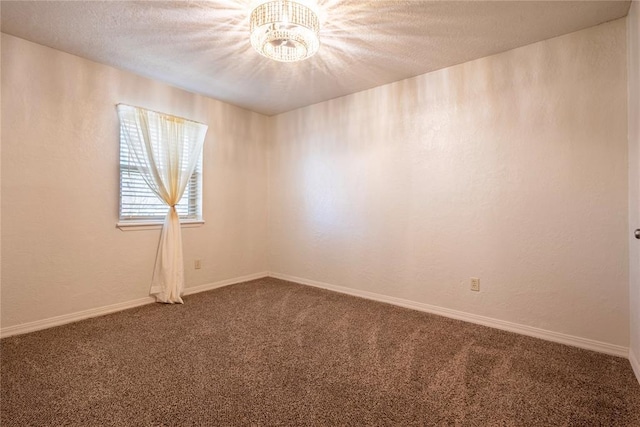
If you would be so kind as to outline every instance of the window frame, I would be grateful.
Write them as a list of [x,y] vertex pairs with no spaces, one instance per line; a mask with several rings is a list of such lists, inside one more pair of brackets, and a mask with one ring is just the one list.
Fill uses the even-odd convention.
[[[131,162],[123,135],[121,129],[120,133],[119,158],[119,182],[118,205],[118,221],[115,226],[122,230],[132,230],[161,229],[165,219],[165,215],[143,216],[145,215],[135,216],[131,215],[127,216],[123,216],[123,191],[126,174],[133,172],[139,174],[137,166]],[[199,154],[198,161],[193,173],[190,178],[182,198],[181,203],[185,197],[189,197],[189,201],[187,205],[188,215],[180,215],[180,222],[182,227],[195,227],[203,225],[205,223],[202,212],[203,196],[203,149]],[[147,187],[149,197],[157,198],[154,192]],[[195,197],[190,196],[191,191],[195,191]]]

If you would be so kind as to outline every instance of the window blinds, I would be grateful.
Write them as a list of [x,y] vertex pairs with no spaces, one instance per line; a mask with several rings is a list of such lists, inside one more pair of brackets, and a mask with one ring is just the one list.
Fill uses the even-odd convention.
[[[131,159],[132,154],[130,151],[123,134],[124,130],[121,127],[120,136],[120,198],[119,217],[120,221],[163,221],[167,213],[167,205],[149,188],[142,175]],[[176,206],[179,217],[184,220],[200,220],[202,216],[201,204],[202,182],[202,153],[200,153],[197,165],[187,184],[183,197]],[[135,123],[126,123],[123,125],[135,127]]]

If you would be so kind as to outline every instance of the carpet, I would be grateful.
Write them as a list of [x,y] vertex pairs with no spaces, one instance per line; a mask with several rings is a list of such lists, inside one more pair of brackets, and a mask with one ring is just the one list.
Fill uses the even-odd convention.
[[460,321],[270,278],[187,296],[184,305],[148,305],[97,318],[0,340],[0,419],[2,426],[452,426],[640,426],[640,387],[627,360]]

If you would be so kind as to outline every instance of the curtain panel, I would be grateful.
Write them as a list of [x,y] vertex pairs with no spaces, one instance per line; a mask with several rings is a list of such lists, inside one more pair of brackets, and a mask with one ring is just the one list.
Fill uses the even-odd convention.
[[126,141],[132,162],[139,171],[152,192],[167,205],[168,209],[163,225],[155,263],[150,292],[155,297],[157,302],[168,303],[184,303],[181,297],[184,287],[184,268],[180,221],[175,207],[182,197],[190,177],[193,173],[199,159],[208,127],[200,123],[173,116],[123,104],[118,104],[117,109],[120,120],[121,134]]

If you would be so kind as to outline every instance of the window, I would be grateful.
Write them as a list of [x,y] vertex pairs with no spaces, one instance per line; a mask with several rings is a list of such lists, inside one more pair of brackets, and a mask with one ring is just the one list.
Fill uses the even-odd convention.
[[[146,222],[163,222],[168,210],[167,205],[161,201],[149,187],[132,160],[130,151],[121,129],[120,140],[120,196],[119,219],[121,223]],[[201,151],[197,165],[189,180],[182,198],[176,207],[181,220],[192,221],[202,221],[202,153]]]

